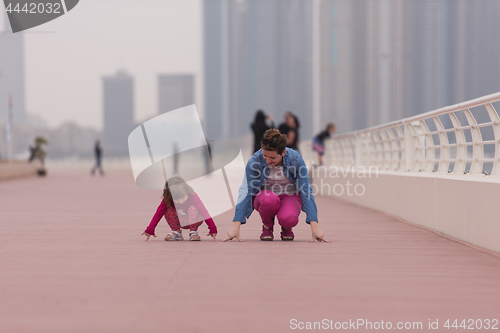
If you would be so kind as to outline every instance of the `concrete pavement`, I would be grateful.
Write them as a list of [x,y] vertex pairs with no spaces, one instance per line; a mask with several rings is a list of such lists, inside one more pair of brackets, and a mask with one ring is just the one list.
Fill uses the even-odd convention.
[[[376,322],[422,322],[425,333],[429,322],[439,320],[440,331],[449,331],[442,327],[447,319],[500,320],[500,258],[474,249],[419,228],[398,221],[390,217],[328,197],[317,197],[320,226],[332,243],[309,243],[310,229],[303,214],[295,231],[296,240],[292,242],[260,242],[259,238],[261,225],[256,211],[242,230],[243,242],[214,242],[203,234],[201,242],[166,242],[162,239],[170,230],[163,219],[157,230],[158,237],[145,242],[142,234],[159,204],[161,192],[139,189],[134,183],[131,170],[110,170],[105,177],[90,176],[87,171],[49,171],[49,177],[24,179],[0,183],[0,333],[62,332],[291,332],[291,320],[307,323],[327,319],[334,323],[360,319]],[[215,218],[221,240],[231,225],[232,211]]]
[[37,176],[37,172],[41,165],[38,160],[33,162],[21,161],[14,161],[10,162],[3,160],[0,163],[0,181],[4,181],[9,180],[20,178],[34,177]]

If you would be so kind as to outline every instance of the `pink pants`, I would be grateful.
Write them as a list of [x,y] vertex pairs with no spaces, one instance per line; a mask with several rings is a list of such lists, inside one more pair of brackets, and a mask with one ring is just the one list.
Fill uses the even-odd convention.
[[298,223],[298,219],[301,209],[301,198],[299,194],[284,194],[278,195],[269,190],[261,190],[256,196],[253,203],[254,209],[258,211],[262,219],[263,224],[267,227],[272,228],[274,225],[274,219],[277,215],[278,222],[282,227],[289,228],[295,227]]

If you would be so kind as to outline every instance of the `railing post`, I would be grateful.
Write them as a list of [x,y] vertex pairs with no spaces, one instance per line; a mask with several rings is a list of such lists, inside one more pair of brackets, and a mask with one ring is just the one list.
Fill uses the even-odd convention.
[[414,155],[415,150],[414,149],[414,140],[412,132],[410,129],[410,124],[406,123],[404,125],[404,132],[405,140],[404,138],[405,148],[405,171],[412,171],[413,169],[415,156]]
[[404,129],[402,131],[401,126],[396,126],[395,128],[397,133],[397,137],[399,148],[399,153],[398,170],[401,171],[405,171],[406,169],[406,149]]
[[439,132],[439,141],[440,155],[438,167],[437,172],[443,172],[445,173],[449,171],[450,150],[448,146],[449,142],[447,134],[445,133],[445,129],[440,119],[436,116],[437,117],[433,117],[434,122],[438,132]]
[[488,112],[492,125],[494,133],[495,147],[494,160],[491,175],[500,175],[500,117],[491,103],[485,105]]
[[456,146],[456,151],[455,162],[453,170],[453,173],[462,174],[466,171],[466,161],[462,160],[467,158],[467,149],[465,145],[466,143],[464,132],[461,128],[461,125],[456,115],[453,112],[449,114],[450,119],[455,130]]
[[468,122],[471,134],[472,142],[472,159],[471,166],[469,172],[472,174],[481,174],[483,166],[484,150],[483,146],[477,143],[482,142],[482,136],[480,130],[477,126],[477,122],[475,118],[469,109],[463,110]]
[[357,134],[355,137],[355,161],[354,165],[355,167],[359,167],[361,166],[362,152],[362,141],[361,134]]

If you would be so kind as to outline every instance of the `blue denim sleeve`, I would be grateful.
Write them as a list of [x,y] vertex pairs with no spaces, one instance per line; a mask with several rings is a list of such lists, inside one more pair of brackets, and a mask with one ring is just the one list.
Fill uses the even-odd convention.
[[238,197],[235,210],[235,215],[232,221],[239,221],[243,224],[247,223],[246,222],[246,218],[250,216],[253,211],[252,197],[256,193],[256,189],[258,189],[261,176],[261,166],[259,161],[256,155],[254,154],[247,163],[243,180],[242,184],[239,189],[238,193]]
[[303,159],[301,155],[297,153],[296,167],[297,165],[297,183],[300,193],[302,201],[302,209],[306,214],[306,222],[308,225],[312,221],[318,222],[317,215],[317,207],[315,201],[314,195],[312,193],[312,187],[310,183],[309,174],[307,168]]

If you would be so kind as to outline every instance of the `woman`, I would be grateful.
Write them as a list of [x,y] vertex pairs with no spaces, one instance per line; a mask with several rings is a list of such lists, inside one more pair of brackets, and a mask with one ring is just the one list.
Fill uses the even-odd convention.
[[286,147],[287,136],[274,129],[269,129],[265,133],[261,143],[261,149],[251,157],[247,164],[245,172],[246,178],[240,188],[239,195],[232,227],[228,232],[228,237],[222,241],[230,240],[236,237],[240,242],[240,225],[244,224],[255,208],[262,218],[263,227],[260,239],[264,241],[272,241],[274,237],[273,230],[275,216],[281,227],[281,240],[290,241],[294,239],[292,228],[296,226],[301,209],[307,214],[306,221],[311,226],[312,236],[311,242],[317,241],[330,242],[324,238],[324,233],[317,227],[317,209],[309,180],[307,168],[301,155],[294,150]]
[[[251,128],[254,134],[254,153],[260,149],[260,142],[265,132],[270,128],[274,128],[274,123],[273,118],[270,114],[266,116],[262,110],[258,110],[256,114],[254,122],[251,124]],[[265,123],[267,118],[270,122],[270,127]]]
[[96,159],[96,163],[94,167],[92,168],[91,172],[92,176],[98,168],[99,170],[101,175],[104,175],[104,172],[102,168],[102,149],[100,145],[100,140],[96,140],[95,146],[94,149],[94,154]]
[[300,124],[297,117],[289,111],[284,114],[285,122],[279,126],[279,131],[287,136],[287,142],[286,146],[295,150],[299,152],[298,146],[300,142],[299,135],[299,130]]

